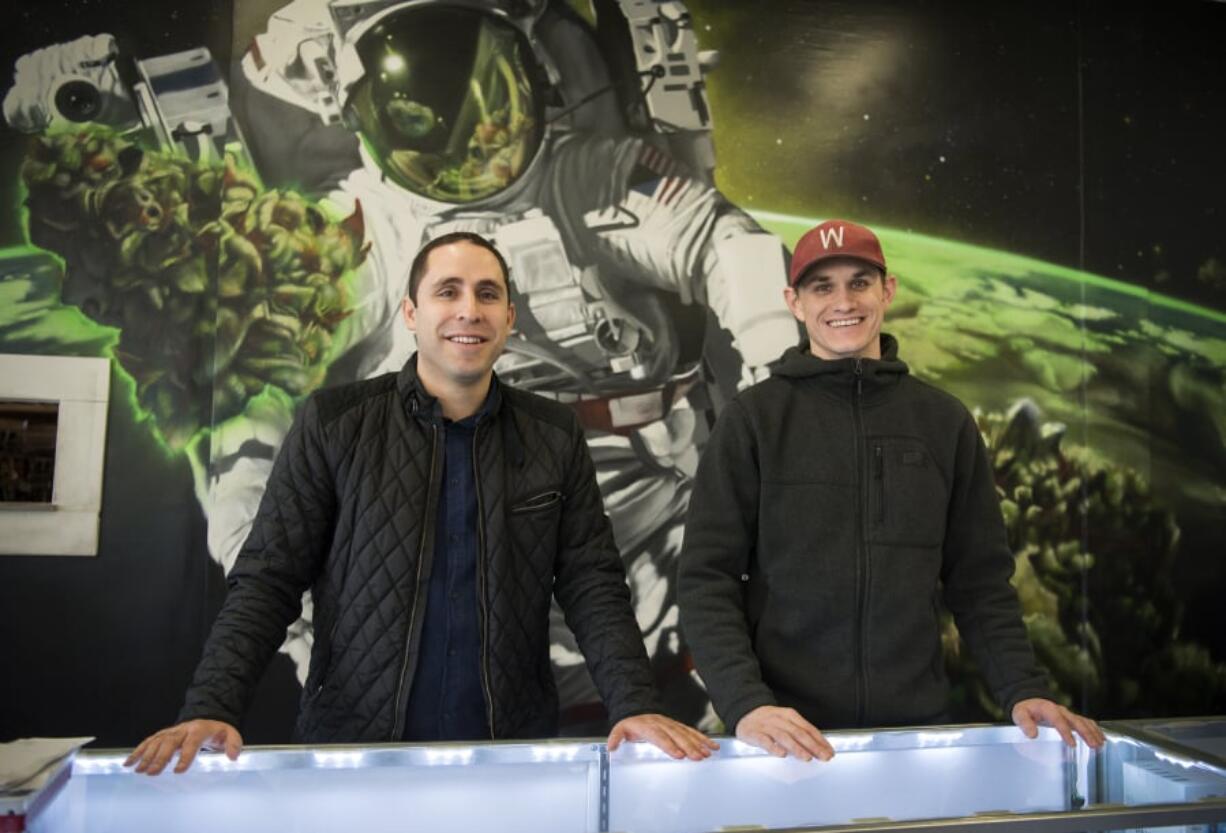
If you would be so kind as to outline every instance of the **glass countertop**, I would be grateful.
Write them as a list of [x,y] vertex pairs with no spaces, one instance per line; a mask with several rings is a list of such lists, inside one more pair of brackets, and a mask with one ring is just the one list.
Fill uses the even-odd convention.
[[1014,726],[964,726],[827,733],[837,755],[828,763],[775,758],[735,739],[720,738],[721,749],[706,762],[674,761],[647,744],[628,744],[610,755],[600,740],[416,745],[249,747],[233,762],[218,753],[203,753],[188,773],[145,777],[121,766],[127,750],[84,750],[76,755],[69,778],[27,815],[27,829],[41,833],[302,831],[397,831],[450,831],[678,833],[755,829],[893,830],[972,829],[1071,831],[1226,823],[1226,767],[1190,748],[1108,723],[1106,748],[1096,753],[1083,744],[1069,749],[1050,728],[1031,741]]

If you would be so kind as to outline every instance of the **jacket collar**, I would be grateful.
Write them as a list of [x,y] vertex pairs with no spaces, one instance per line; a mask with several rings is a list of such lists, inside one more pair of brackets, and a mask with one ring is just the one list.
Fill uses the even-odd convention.
[[880,336],[882,355],[880,359],[862,359],[850,358],[827,360],[814,356],[810,351],[807,340],[803,345],[790,348],[777,360],[770,365],[772,376],[794,379],[812,378],[819,382],[836,384],[843,381],[850,385],[859,377],[867,389],[891,387],[909,372],[907,365],[898,358],[898,341],[892,336],[883,332]]
[[[415,352],[397,374],[396,386],[402,402],[408,413],[426,422],[442,422],[443,418],[441,404],[423,385],[417,372],[417,353]],[[492,379],[489,394],[476,415],[481,418],[497,416],[501,407],[503,398],[499,381],[495,373]]]

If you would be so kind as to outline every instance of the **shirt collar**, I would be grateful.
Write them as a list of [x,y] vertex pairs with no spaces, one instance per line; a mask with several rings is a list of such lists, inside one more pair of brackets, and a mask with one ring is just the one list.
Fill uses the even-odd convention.
[[[428,421],[443,423],[441,403],[424,387],[417,373],[417,354],[414,352],[398,374],[397,384],[402,400],[409,411]],[[499,381],[496,374],[492,374],[490,387],[480,408],[472,415],[457,423],[474,426],[487,417],[498,412],[502,398]]]

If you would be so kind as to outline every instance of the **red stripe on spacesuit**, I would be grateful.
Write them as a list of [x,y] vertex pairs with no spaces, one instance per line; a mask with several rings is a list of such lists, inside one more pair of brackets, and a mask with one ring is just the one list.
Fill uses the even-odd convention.
[[666,205],[671,204],[678,199],[688,186],[688,180],[678,177],[671,177],[667,179],[668,185],[661,201]]
[[657,184],[656,187],[651,196],[652,200],[660,202],[663,202],[664,193],[669,184],[669,178],[663,177],[657,180]]
[[641,148],[639,156],[639,163],[653,172],[665,176],[671,174],[676,168],[675,162],[652,146],[644,144]]

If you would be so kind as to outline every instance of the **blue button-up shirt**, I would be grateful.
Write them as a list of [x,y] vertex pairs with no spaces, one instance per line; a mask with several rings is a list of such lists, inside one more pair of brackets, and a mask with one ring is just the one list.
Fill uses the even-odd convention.
[[444,459],[436,522],[432,570],[430,575],[418,662],[407,705],[404,739],[410,741],[490,739],[481,672],[481,639],[478,611],[477,555],[479,546],[477,488],[473,455],[477,426],[487,417],[496,394],[496,380],[480,411],[460,421],[442,420]]

